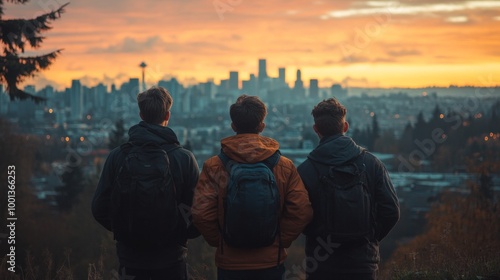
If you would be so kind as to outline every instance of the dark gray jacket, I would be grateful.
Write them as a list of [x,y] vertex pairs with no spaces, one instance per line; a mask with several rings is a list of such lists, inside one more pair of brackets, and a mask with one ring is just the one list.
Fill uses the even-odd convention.
[[[298,171],[308,191],[314,213],[313,219],[304,232],[306,236],[306,255],[314,260],[318,265],[313,274],[327,276],[330,272],[347,273],[369,273],[377,270],[380,259],[378,243],[389,233],[399,219],[399,203],[388,173],[381,161],[358,145],[349,137],[341,135],[336,135],[322,138],[319,145],[310,153],[307,160],[298,167]],[[318,173],[329,168],[326,166],[339,166],[356,158],[356,162],[365,164],[368,186],[372,193],[372,200],[375,204],[374,211],[373,235],[357,242],[350,244],[332,244],[324,230],[324,226],[321,222],[325,214],[319,205],[322,195]],[[359,157],[363,152],[366,153]]]
[[[180,261],[185,261],[187,253],[187,239],[196,237],[200,235],[191,223],[190,209],[192,204],[193,194],[199,175],[199,169],[196,160],[191,152],[182,148],[177,148],[168,153],[172,173],[174,177],[179,205],[183,206],[180,210],[181,217],[180,221],[178,239],[170,245],[152,250],[138,252],[126,246],[121,242],[117,242],[117,252],[120,263],[126,267],[141,269],[162,269]],[[114,185],[114,181],[120,168],[125,162],[125,156],[119,147],[111,151],[104,166],[92,203],[92,212],[96,220],[107,229],[112,231],[111,218],[111,195]],[[137,144],[152,142],[169,146],[179,145],[176,135],[170,128],[151,124],[142,121],[138,124],[133,126],[129,130],[129,140]],[[190,226],[186,224],[186,218]]]

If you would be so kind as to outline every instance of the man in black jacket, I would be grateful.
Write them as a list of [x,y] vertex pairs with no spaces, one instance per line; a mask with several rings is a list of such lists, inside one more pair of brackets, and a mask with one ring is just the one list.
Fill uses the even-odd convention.
[[[116,245],[120,266],[120,279],[130,277],[136,280],[147,279],[187,279],[186,259],[187,255],[187,239],[199,236],[198,231],[192,226],[189,213],[192,203],[193,194],[199,175],[199,170],[196,160],[191,152],[181,147],[174,132],[167,127],[170,116],[170,109],[173,102],[172,98],[166,89],[159,87],[155,87],[139,94],[137,98],[140,111],[140,116],[143,121],[129,129],[129,141],[139,146],[145,143],[154,143],[159,145],[167,151],[170,169],[175,185],[175,194],[179,212],[174,240],[168,240],[161,245],[144,249],[145,246],[131,246],[125,242],[118,240]],[[115,181],[121,168],[125,165],[125,153],[121,147],[117,147],[110,152],[103,169],[92,203],[92,212],[96,220],[108,230],[113,231],[112,204],[113,189],[117,187]]]
[[[349,137],[345,136],[349,126],[345,119],[347,109],[336,100],[332,98],[319,103],[312,111],[315,123],[313,127],[320,139],[320,143],[309,155],[307,160],[298,167],[298,171],[308,191],[314,213],[313,219],[304,232],[306,236],[306,257],[307,263],[306,272],[308,280],[323,279],[376,279],[378,264],[380,260],[379,249],[379,243],[395,225],[399,219],[399,203],[388,173],[381,161],[358,145]],[[334,168],[348,165],[352,163],[365,172],[366,190],[371,212],[367,219],[369,232],[363,236],[353,238],[348,241],[339,241],[331,233],[332,228],[325,227],[332,214],[328,212],[328,204],[333,202],[325,199],[328,186],[325,187],[324,175]],[[350,209],[343,209],[339,215],[350,218]]]

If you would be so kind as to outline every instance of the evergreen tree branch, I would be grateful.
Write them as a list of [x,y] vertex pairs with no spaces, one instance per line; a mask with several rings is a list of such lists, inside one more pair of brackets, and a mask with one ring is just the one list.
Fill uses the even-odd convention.
[[16,52],[19,50],[24,53],[27,42],[33,48],[38,48],[45,37],[41,36],[41,32],[51,29],[50,22],[61,17],[61,14],[65,12],[65,7],[70,3],[66,3],[56,10],[39,16],[33,19],[22,19],[0,20],[0,30],[1,34],[0,41],[7,46],[10,51]]
[[51,63],[55,60],[62,50],[58,50],[44,55],[32,57],[18,57],[16,53],[5,50],[5,56],[0,56],[0,70],[1,72],[0,81],[4,82],[8,85],[6,89],[9,94],[11,100],[20,99],[20,100],[31,99],[37,103],[46,100],[27,93],[17,88],[17,84],[18,84],[24,81],[26,77],[33,77],[35,73],[40,71],[49,67]]

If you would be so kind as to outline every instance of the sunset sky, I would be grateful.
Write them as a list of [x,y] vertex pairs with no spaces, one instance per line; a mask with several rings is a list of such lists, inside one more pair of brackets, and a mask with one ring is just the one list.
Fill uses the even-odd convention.
[[[181,0],[169,1],[147,0],[138,1],[124,0],[73,0],[60,20],[52,22],[53,29],[45,34],[47,38],[40,50],[29,50],[28,55],[63,48],[63,53],[48,70],[27,82],[39,88],[49,82],[58,88],[70,87],[72,79],[81,79],[84,84],[91,86],[99,82],[120,84],[132,77],[140,77],[139,63],[144,60],[148,65],[146,78],[149,85],[163,78],[176,77],[185,84],[205,81],[211,77],[218,83],[220,79],[227,79],[231,70],[240,71],[240,79],[248,79],[250,73],[257,74],[258,58],[267,58],[268,76],[278,76],[278,67],[287,67],[287,83],[293,84],[296,70],[301,68],[306,86],[310,78],[318,78],[322,87],[328,87],[335,81],[348,86],[371,87],[412,87],[462,85],[491,86],[500,84],[500,1],[447,1],[425,0],[385,1],[317,1],[295,0],[258,1],[242,0]],[[4,18],[33,17],[65,3],[60,0],[33,0],[24,5],[5,4]]]

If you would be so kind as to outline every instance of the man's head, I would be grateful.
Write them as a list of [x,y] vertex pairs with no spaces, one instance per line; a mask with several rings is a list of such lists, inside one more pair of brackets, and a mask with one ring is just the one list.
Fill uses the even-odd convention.
[[331,99],[324,100],[316,105],[312,111],[312,113],[315,123],[313,128],[320,137],[324,137],[331,136],[337,134],[344,134],[348,129],[348,124],[345,120],[347,109],[334,98],[329,98]]
[[267,109],[265,105],[257,96],[253,96],[241,95],[236,101],[230,108],[230,115],[232,122],[232,127],[235,132],[239,134],[246,133],[258,133],[262,132],[265,126],[264,121],[267,114]]
[[170,110],[173,103],[173,100],[170,94],[165,88],[159,87],[153,87],[141,93],[137,97],[138,104],[140,111],[140,115],[141,119],[148,123],[153,124],[157,124],[161,125],[166,126],[170,117]]

